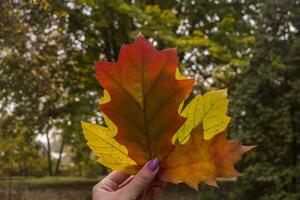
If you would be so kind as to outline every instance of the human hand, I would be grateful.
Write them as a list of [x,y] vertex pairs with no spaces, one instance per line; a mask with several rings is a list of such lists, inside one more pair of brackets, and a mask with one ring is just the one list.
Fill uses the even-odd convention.
[[166,184],[167,183],[157,179],[155,177],[158,172],[159,168],[159,159],[153,159],[145,164],[145,165],[135,176],[131,176],[115,171],[111,173],[97,184],[93,188],[93,200],[135,200],[139,199],[146,200],[152,200],[154,197],[159,195]]

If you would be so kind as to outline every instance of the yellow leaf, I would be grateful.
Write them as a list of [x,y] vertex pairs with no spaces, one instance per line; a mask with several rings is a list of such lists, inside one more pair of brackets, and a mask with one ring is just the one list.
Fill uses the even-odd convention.
[[226,115],[228,105],[227,94],[227,90],[226,89],[222,90],[218,90],[209,92],[203,95],[204,96],[199,95],[193,98],[193,99],[186,107],[182,112],[181,115],[187,119],[184,124],[180,127],[174,135],[172,139],[173,144],[177,139],[182,144],[186,143],[189,139],[191,131],[196,127],[202,123],[204,132],[204,139],[208,140],[215,136],[216,134],[220,133],[225,130],[227,126],[230,121],[230,117]]
[[[114,137],[117,133],[117,126],[103,113],[102,112],[103,117],[108,129],[109,129],[108,135],[109,133],[111,137]],[[110,102],[111,99],[109,93],[105,90],[104,89],[103,96],[100,100],[99,103],[99,105],[104,104],[108,102]]]
[[136,166],[136,162],[131,159],[128,155],[128,151],[126,147],[120,144],[111,136],[116,134],[112,133],[110,129],[106,127],[99,125],[85,122],[81,122],[83,130],[84,135],[88,142],[87,144],[98,157],[99,157],[97,161],[105,166],[114,170],[120,171],[129,174],[133,174],[137,172]]
[[179,69],[177,67],[175,76],[177,80],[183,80],[187,79],[187,77],[181,73]]

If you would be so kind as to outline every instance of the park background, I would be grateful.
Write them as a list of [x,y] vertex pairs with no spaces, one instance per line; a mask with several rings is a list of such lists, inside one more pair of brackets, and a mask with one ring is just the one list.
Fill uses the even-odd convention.
[[293,200],[300,199],[300,167],[299,162],[300,140],[300,0],[47,0],[0,0],[0,199],[23,200],[45,199],[64,200],[91,199],[91,187],[110,171],[95,162],[96,158],[87,147],[80,124],[80,120],[98,123],[102,123],[101,114],[97,107],[97,102],[102,94],[102,89],[96,80],[93,66],[95,61],[104,60],[113,61],[117,59],[120,47],[124,44],[132,42],[138,33],[142,33],[159,49],[170,47],[177,47],[180,63],[180,69],[183,73],[197,79],[193,94],[198,94],[215,89],[228,88],[230,102],[229,107],[232,120],[229,128],[230,138],[234,138],[246,145],[257,145],[256,150],[246,154],[236,167],[244,174],[235,181],[220,182],[220,190],[201,185],[198,192],[183,185],[175,186],[169,185],[160,199],[188,199],[211,200],[215,199],[260,200]]

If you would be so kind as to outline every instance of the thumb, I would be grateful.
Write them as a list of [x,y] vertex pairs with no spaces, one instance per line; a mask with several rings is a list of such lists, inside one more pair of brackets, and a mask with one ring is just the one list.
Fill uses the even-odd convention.
[[136,174],[132,180],[132,181],[122,188],[120,192],[125,196],[128,196],[128,199],[137,199],[139,196],[147,187],[152,181],[155,177],[159,169],[159,160],[156,158],[146,163],[142,169]]

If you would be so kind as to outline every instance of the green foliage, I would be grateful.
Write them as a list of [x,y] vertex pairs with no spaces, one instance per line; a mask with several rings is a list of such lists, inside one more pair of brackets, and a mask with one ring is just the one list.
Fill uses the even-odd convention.
[[[248,143],[258,145],[255,155],[246,159],[243,164],[249,165],[245,172],[244,176],[240,178],[241,187],[232,193],[232,199],[300,199],[299,186],[300,177],[299,156],[300,110],[300,103],[299,88],[300,90],[299,51],[294,51],[300,46],[298,45],[299,35],[295,29],[299,30],[299,21],[296,16],[299,16],[299,9],[297,9],[297,2],[293,5],[283,5],[280,1],[276,3],[270,2],[258,8],[262,10],[261,14],[255,16],[259,28],[256,33],[258,39],[253,50],[253,56],[250,61],[250,65],[237,78],[237,83],[233,89],[232,96],[232,113],[235,115],[234,122],[241,125],[232,128],[241,139]],[[291,13],[288,17],[284,13]]]
[[[135,0],[135,2],[126,0],[32,1],[14,1],[2,0],[0,4],[0,164],[0,175],[18,175],[72,174],[90,176],[96,176],[107,171],[94,163],[81,132],[80,120],[103,122],[95,106],[102,91],[94,77],[93,63],[97,60],[116,60],[120,47],[125,43],[131,42],[140,31],[161,49],[168,47],[177,47],[183,74],[197,77],[196,93],[203,93],[208,89],[228,87],[231,100],[229,106],[233,122],[230,132],[235,134],[245,144],[258,144],[257,150],[245,157],[238,167],[244,172],[244,176],[240,177],[234,187],[229,187],[226,193],[201,187],[201,199],[259,199],[264,200],[299,199],[299,179],[300,175],[299,162],[300,104],[300,70],[299,0],[287,1],[260,1],[174,0]],[[53,157],[51,153],[71,155],[68,167],[61,163],[57,157]],[[48,145],[37,140],[41,136],[54,140]],[[224,182],[224,187],[230,185]]]

